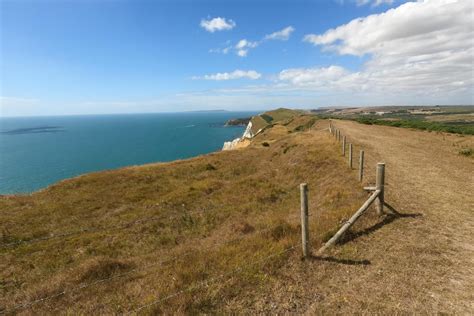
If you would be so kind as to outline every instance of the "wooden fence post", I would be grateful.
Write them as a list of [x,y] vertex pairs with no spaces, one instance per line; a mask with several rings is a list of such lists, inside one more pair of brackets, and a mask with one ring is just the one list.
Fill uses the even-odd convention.
[[384,188],[385,182],[384,184],[385,178],[385,163],[379,163],[377,164],[376,175],[376,190],[380,190],[380,193],[377,198],[375,202],[376,202],[376,206],[377,212],[380,215],[384,214],[383,213],[384,201]]
[[300,186],[301,209],[301,225],[302,239],[302,243],[303,257],[307,258],[309,255],[309,238],[308,215],[308,188],[306,183],[302,183]]
[[342,155],[345,156],[346,146],[346,136],[343,136],[342,147]]
[[335,244],[344,234],[355,222],[359,218],[364,214],[369,207],[377,198],[380,192],[375,190],[369,198],[359,209],[350,219],[346,221],[333,237],[330,238],[325,244],[325,245],[318,250],[317,254],[321,254],[323,252],[329,247]]
[[352,160],[353,154],[353,146],[350,142],[349,147],[349,156],[348,160],[350,161],[348,161],[350,169],[352,169],[352,162],[353,158]]
[[363,177],[364,163],[364,151],[362,150],[360,150],[359,165],[359,182],[362,182]]

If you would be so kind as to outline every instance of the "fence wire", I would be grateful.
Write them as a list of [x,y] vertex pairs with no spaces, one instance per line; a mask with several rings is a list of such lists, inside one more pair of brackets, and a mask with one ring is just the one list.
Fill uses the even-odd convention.
[[[131,270],[120,274],[105,278],[81,285],[77,287],[62,291],[55,294],[31,301],[19,304],[9,309],[2,311],[0,309],[0,314],[4,314],[31,307],[38,304],[51,300],[64,295],[88,288],[92,286],[128,276],[135,273],[143,272],[155,267],[164,265],[184,258],[192,253],[192,251],[186,251],[186,252],[168,259],[164,260],[137,268]],[[248,234],[237,237],[220,244],[212,244],[199,248],[200,251],[207,250],[221,246],[231,244],[244,239],[249,239],[256,236],[258,234],[263,234],[272,230],[275,227],[267,227],[269,228],[262,229],[252,234]]]
[[142,310],[158,304],[160,304],[172,298],[180,295],[184,293],[192,291],[203,287],[207,287],[211,283],[217,281],[234,274],[239,272],[247,268],[266,261],[272,258],[279,256],[292,250],[296,248],[296,245],[293,245],[288,248],[280,252],[271,255],[247,265],[243,265],[229,272],[220,275],[197,283],[188,287],[166,296],[162,298],[159,298],[149,303],[142,305],[137,308],[125,313],[125,315],[129,315],[138,313]]
[[[99,232],[115,230],[126,229],[139,224],[143,224],[168,218],[171,216],[165,214],[159,216],[143,217],[139,219],[124,223],[103,227],[92,227],[84,228],[74,231],[57,234],[43,237],[34,238],[32,239],[20,240],[13,242],[4,244],[0,244],[0,249],[6,249],[8,248],[26,244],[31,244],[58,238],[65,238],[78,235],[90,233],[95,233]],[[185,212],[181,215],[195,215],[201,211],[199,210]]]

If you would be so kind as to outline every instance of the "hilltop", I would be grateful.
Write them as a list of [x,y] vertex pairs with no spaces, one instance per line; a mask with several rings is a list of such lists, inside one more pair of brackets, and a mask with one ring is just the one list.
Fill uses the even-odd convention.
[[[357,182],[356,170],[350,170],[337,142],[327,131],[328,121],[303,112],[280,109],[254,117],[259,132],[249,140],[246,147],[168,163],[159,163],[94,173],[63,181],[31,195],[0,196],[0,294],[0,310],[33,314],[56,313],[123,313],[141,311],[151,314],[242,313],[390,313],[452,313],[469,314],[472,310],[474,275],[470,259],[473,223],[472,218],[472,159],[459,154],[459,148],[473,147],[474,137],[361,124],[351,121],[333,120],[333,124],[345,134],[356,150],[366,150],[367,174],[363,183]],[[321,257],[313,256],[308,260],[301,260],[301,239],[299,221],[299,184],[305,182],[309,184],[310,246],[314,251],[338,229],[368,197],[362,186],[374,183],[374,168],[377,161],[387,162],[387,201],[395,212],[378,218],[372,210],[357,223],[340,244]]]

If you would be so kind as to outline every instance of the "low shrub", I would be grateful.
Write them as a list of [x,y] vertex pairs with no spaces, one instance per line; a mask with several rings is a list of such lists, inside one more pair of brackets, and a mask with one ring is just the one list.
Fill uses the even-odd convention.
[[459,151],[459,154],[463,155],[467,157],[470,157],[474,155],[474,149],[470,148],[464,148]]

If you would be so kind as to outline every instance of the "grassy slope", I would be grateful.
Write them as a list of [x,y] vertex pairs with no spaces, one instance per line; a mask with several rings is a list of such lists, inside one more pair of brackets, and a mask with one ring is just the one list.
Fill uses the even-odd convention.
[[266,112],[259,115],[253,117],[251,121],[252,123],[252,131],[254,135],[260,130],[268,127],[277,122],[282,123],[287,123],[291,120],[296,116],[297,116],[302,112],[283,108],[280,108],[275,110]]
[[[256,137],[248,148],[211,154],[181,161],[153,164],[89,174],[62,182],[28,196],[0,196],[0,310],[64,291],[69,293],[33,306],[26,310],[35,313],[66,311],[73,313],[122,313],[184,289],[182,293],[146,310],[153,312],[206,312],[223,310],[230,300],[235,304],[252,289],[253,293],[270,288],[279,279],[279,271],[288,260],[299,262],[299,249],[273,256],[299,242],[299,183],[308,182],[310,189],[310,211],[318,210],[318,218],[311,217],[312,245],[317,248],[329,234],[362,203],[366,196],[347,168],[331,138],[324,132],[296,132],[314,123],[313,117],[299,116],[284,125],[274,121],[275,125]],[[57,235],[66,232],[80,233],[32,243],[9,245],[18,241]],[[76,291],[71,289],[109,277],[118,278]],[[211,279],[209,287],[191,287]],[[271,146],[261,146],[265,142]]]

